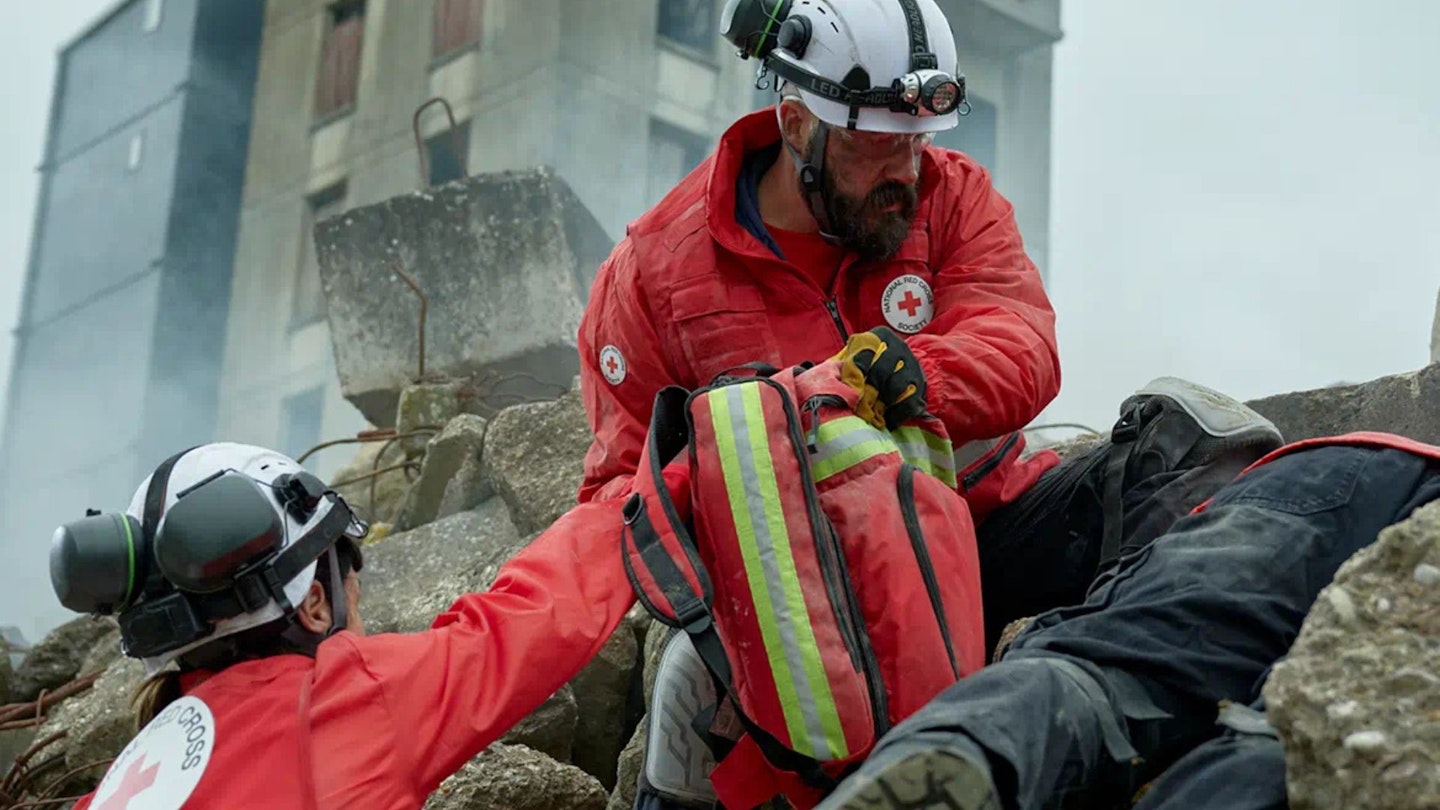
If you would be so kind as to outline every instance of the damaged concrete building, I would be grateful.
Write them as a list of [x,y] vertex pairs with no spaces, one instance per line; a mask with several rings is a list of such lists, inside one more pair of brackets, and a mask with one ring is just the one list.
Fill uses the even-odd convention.
[[[36,635],[64,616],[37,584],[51,529],[85,509],[121,507],[138,479],[174,448],[221,437],[273,446],[297,454],[325,439],[349,436],[377,419],[348,404],[341,391],[313,235],[317,222],[458,177],[546,166],[588,211],[610,241],[707,155],[721,132],[737,117],[774,100],[755,86],[755,62],[739,60],[717,33],[722,0],[608,0],[604,3],[496,0],[123,0],[62,53],[4,440],[0,485],[9,567],[0,574],[0,611]],[[1059,0],[940,0],[956,31],[974,110],[938,143],[966,151],[994,170],[999,188],[1012,199],[1031,253],[1043,269],[1048,263],[1051,64],[1060,20]],[[321,475],[332,474],[348,454],[334,449],[309,460]],[[419,116],[420,149],[411,128],[418,105],[443,97],[455,115],[454,129],[438,103]],[[194,66],[230,65],[219,78]],[[396,306],[413,306],[401,289]]]
[[[269,3],[216,434],[301,452],[319,440],[353,434],[367,423],[341,396],[311,230],[327,217],[465,175],[548,166],[593,214],[611,240],[706,156],[720,133],[737,117],[772,100],[754,87],[755,63],[738,60],[717,33],[721,0],[632,0],[599,4],[532,0],[438,0],[431,2],[295,0]],[[1043,268],[1048,234],[1051,46],[1059,37],[1059,0],[1021,4],[980,0],[942,1],[961,40],[962,65],[970,81],[974,113],[941,143],[968,150],[996,170],[999,185],[1015,202],[1025,237]],[[449,102],[456,124],[453,132],[444,107],[437,104],[421,113],[419,153],[411,124],[418,105],[437,96]],[[327,451],[313,459],[321,473],[331,473],[346,454]],[[399,289],[395,305],[412,309],[408,291]]]

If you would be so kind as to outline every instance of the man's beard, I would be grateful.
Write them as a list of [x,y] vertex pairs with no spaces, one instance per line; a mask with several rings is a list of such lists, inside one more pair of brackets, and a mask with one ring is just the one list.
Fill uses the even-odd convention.
[[[884,261],[895,255],[904,241],[918,206],[918,187],[891,180],[879,183],[862,198],[844,194],[837,189],[833,170],[823,173],[822,190],[831,220],[831,234],[837,238],[841,245],[868,261]],[[898,205],[897,210],[885,211],[891,205]],[[812,143],[812,150],[819,143]]]

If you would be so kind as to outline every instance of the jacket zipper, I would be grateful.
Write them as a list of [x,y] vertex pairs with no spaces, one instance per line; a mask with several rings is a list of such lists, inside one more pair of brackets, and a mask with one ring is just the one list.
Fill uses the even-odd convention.
[[962,479],[962,488],[967,491],[973,488],[979,481],[985,477],[1003,462],[1020,438],[1020,432],[1015,432],[1010,434],[992,454],[978,467]]
[[876,737],[882,736],[889,728],[888,701],[874,651],[855,602],[856,598],[850,586],[851,581],[842,550],[830,522],[819,507],[807,453],[803,449],[805,445],[800,419],[793,400],[782,386],[770,380],[762,380],[780,393],[787,419],[787,424],[800,468],[802,489],[805,493],[807,510],[814,532],[814,537],[828,595],[835,608],[836,619],[851,651],[852,666],[858,654],[858,668],[862,671],[874,711],[873,718]]
[[838,331],[842,341],[848,342],[849,335],[844,325],[839,312],[838,307],[834,298],[828,298],[825,303],[826,308],[830,315]]
[[907,463],[903,463],[899,473],[897,487],[903,518],[932,607],[954,676],[958,680],[960,676],[937,579],[934,568],[917,514],[914,498],[914,467]]

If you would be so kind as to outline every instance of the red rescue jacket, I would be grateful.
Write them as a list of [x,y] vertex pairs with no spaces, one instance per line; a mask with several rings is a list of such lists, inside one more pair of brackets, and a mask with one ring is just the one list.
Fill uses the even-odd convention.
[[644,440],[656,391],[668,385],[697,389],[725,369],[759,360],[781,368],[831,357],[844,346],[847,335],[900,321],[912,327],[929,312],[930,322],[906,339],[927,374],[930,407],[956,445],[964,493],[978,521],[995,505],[1013,500],[1059,459],[1047,451],[1022,462],[1020,430],[1057,395],[1060,381],[1053,312],[1034,264],[1026,256],[1010,203],[995,190],[986,170],[961,153],[932,147],[923,152],[918,213],[898,255],[879,265],[847,256],[830,290],[821,289],[805,272],[780,259],[735,220],[736,182],[746,155],[779,142],[779,131],[772,108],[743,117],[722,138],[716,151],[652,210],[636,221],[597,274],[579,333],[581,385],[594,440],[587,456],[581,502],[628,493]]
[[616,544],[621,524],[618,500],[578,506],[504,566],[489,592],[462,596],[423,633],[364,636],[343,632],[321,643],[315,657],[281,656],[237,664],[217,673],[199,673],[184,680],[185,696],[161,713],[117,760],[95,794],[80,801],[76,810],[116,810],[151,805],[162,795],[172,800],[155,806],[226,808],[416,810],[438,785],[569,681],[597,653],[635,600]]

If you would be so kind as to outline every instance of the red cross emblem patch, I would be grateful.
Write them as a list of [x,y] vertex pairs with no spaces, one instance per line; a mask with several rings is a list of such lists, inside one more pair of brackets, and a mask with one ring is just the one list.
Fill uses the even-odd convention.
[[187,695],[170,704],[129,743],[112,765],[96,790],[92,806],[96,810],[180,810],[194,791],[206,769],[215,745],[215,722],[212,712],[202,700]]
[[906,334],[915,334],[929,324],[934,315],[934,297],[929,284],[918,275],[908,274],[897,277],[888,284],[882,296],[882,310],[887,323],[898,332]]
[[618,348],[613,345],[607,345],[600,350],[599,359],[600,370],[605,379],[613,385],[618,385],[623,382],[626,377],[627,369],[625,358]]

